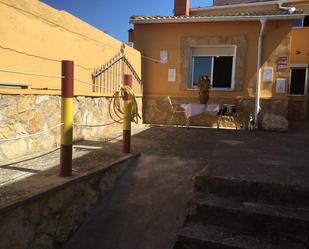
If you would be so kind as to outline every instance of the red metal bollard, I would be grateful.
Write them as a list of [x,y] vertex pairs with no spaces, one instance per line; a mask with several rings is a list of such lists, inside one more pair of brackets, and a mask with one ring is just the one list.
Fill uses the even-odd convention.
[[63,123],[61,130],[61,140],[60,163],[60,171],[59,176],[63,177],[67,177],[72,175],[72,151],[73,129],[73,119],[74,105],[73,101],[74,89],[74,61],[62,61],[62,73],[63,79],[62,77],[61,92],[61,123]]

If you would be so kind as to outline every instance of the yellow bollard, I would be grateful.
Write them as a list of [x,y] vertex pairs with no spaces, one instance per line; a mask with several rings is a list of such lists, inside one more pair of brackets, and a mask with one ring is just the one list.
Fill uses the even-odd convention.
[[[132,105],[131,100],[127,94],[125,94],[124,99],[124,111],[123,130],[123,153],[130,153],[131,149],[131,113]],[[125,74],[124,77],[124,85],[131,87],[132,87],[132,75]]]

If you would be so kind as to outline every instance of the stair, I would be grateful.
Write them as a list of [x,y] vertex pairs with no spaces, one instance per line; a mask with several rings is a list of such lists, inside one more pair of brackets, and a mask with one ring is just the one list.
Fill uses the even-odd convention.
[[174,249],[240,249],[304,249],[303,245],[287,241],[274,241],[258,238],[255,236],[241,235],[243,234],[236,233],[232,230],[217,226],[209,225],[206,226],[202,225],[189,225],[184,228],[177,241]]
[[252,201],[258,200],[273,203],[288,203],[292,205],[300,205],[309,206],[309,190],[301,186],[279,183],[250,181],[243,179],[234,178],[230,177],[221,177],[213,176],[201,175],[195,177],[195,189],[201,191],[209,193],[216,193],[225,196],[236,195]]
[[309,249],[309,219],[308,190],[298,186],[273,183],[253,182],[231,178],[204,176],[197,176],[195,179],[195,187],[197,191],[188,206],[189,210],[184,227],[177,240],[174,249],[197,249],[201,248],[206,249],[210,248],[243,249],[277,249],[281,248],[298,249]]

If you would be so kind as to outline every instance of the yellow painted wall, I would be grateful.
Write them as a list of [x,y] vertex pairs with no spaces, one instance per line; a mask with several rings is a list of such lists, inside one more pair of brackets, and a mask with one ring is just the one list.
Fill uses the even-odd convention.
[[[1,0],[0,5],[0,68],[39,73],[57,75],[61,75],[61,65],[60,61],[65,59],[74,60],[75,64],[80,65],[75,67],[75,77],[83,81],[91,82],[91,74],[94,68],[99,67],[120,52],[121,42],[64,11],[58,11],[39,1],[35,0]],[[36,88],[42,88],[59,89],[61,83],[60,79],[53,79],[40,77],[12,74],[0,72],[0,82],[10,82],[29,83]],[[136,50],[127,46],[125,52],[128,58],[138,73],[141,73],[140,53]],[[59,94],[60,91],[18,90],[6,89],[0,88],[0,93],[21,94]],[[75,82],[75,95],[97,95],[92,93],[92,86]],[[51,61],[43,58],[48,58],[57,61]],[[40,57],[31,56],[29,55],[36,55]]]
[[[308,64],[309,62],[309,27],[305,27],[301,28],[293,28],[292,31],[292,35],[291,54],[291,63],[294,64]],[[289,5],[291,6],[295,6],[297,9],[301,9],[304,13],[304,14],[309,15],[309,0],[301,0],[303,1],[298,1],[294,3],[290,3]],[[300,53],[297,52],[299,51]]]
[[[309,64],[309,27],[306,27],[302,28],[296,28],[292,29],[292,34],[291,53],[291,64]],[[289,100],[294,101],[299,101],[304,102],[306,98],[304,97],[306,96],[289,96]]]
[[[196,90],[181,90],[180,73],[180,40],[182,36],[230,36],[245,35],[248,43],[246,59],[247,66],[245,72],[245,84],[242,92],[230,91],[213,91],[209,94],[211,98],[255,97],[257,58],[258,49],[257,48],[260,26],[260,22],[218,22],[216,23],[194,23],[172,24],[135,24],[135,47],[140,50],[142,54],[159,60],[160,50],[168,50],[169,56],[169,60],[167,64],[156,63],[152,61],[143,59],[143,67],[144,95],[151,95],[160,96],[169,95],[176,96],[193,97],[197,95]],[[288,78],[288,69],[282,72],[276,72],[276,66],[277,58],[281,56],[289,56],[290,41],[291,21],[268,21],[265,34],[263,52],[263,66],[271,66],[275,69],[274,81],[270,83],[262,83],[262,97],[267,98],[274,97],[278,99],[286,99],[288,94],[275,94],[275,78],[282,77]],[[175,68],[177,71],[177,79],[175,83],[168,82],[168,68]]]
[[294,28],[292,31],[292,35],[291,54],[291,63],[296,64],[309,64],[309,27],[305,27],[303,28]]
[[[302,28],[293,28],[292,31],[291,54],[291,64],[309,64],[309,27],[304,27]],[[309,15],[309,1],[307,0],[305,1],[300,1],[296,3],[292,3],[288,5],[293,6],[294,6],[298,9],[301,9],[307,15]],[[304,96],[289,96],[289,100],[293,101],[304,102],[306,101],[306,97]]]

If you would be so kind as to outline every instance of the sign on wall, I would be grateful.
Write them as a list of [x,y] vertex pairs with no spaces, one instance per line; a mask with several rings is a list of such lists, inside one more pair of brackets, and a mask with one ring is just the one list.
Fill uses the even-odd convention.
[[276,93],[285,93],[286,91],[286,79],[277,79],[276,82]]
[[265,67],[263,71],[263,81],[266,82],[272,82],[273,80],[273,68],[271,67]]
[[168,81],[171,82],[175,82],[176,80],[176,69],[168,69]]
[[288,57],[279,57],[277,61],[277,70],[283,70],[288,68]]
[[161,50],[160,53],[160,62],[164,64],[168,62],[168,51],[166,50]]

